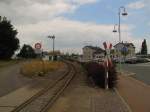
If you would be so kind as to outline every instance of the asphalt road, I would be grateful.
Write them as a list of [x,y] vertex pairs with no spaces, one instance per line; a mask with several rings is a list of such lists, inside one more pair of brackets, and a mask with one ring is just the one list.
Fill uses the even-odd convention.
[[22,76],[19,72],[20,68],[22,64],[23,63],[18,63],[16,64],[2,68],[0,70],[0,97],[9,93],[10,92],[15,90],[33,81],[32,80],[32,79],[27,78]]
[[141,64],[123,64],[121,65],[121,69],[127,71],[131,72],[136,73],[136,75],[132,76],[139,80],[149,85],[150,85],[150,63],[143,63]]

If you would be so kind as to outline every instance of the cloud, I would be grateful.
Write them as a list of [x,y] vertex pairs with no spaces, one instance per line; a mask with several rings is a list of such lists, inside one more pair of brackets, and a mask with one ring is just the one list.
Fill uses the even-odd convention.
[[[44,50],[51,50],[52,48],[52,41],[46,37],[49,35],[53,35],[53,33],[56,37],[56,49],[59,49],[64,51],[65,52],[69,51],[70,52],[76,52],[80,53],[82,52],[82,48],[84,45],[91,44],[97,46],[103,47],[102,44],[105,41],[110,42],[114,44],[119,41],[118,40],[118,34],[113,34],[112,32],[113,28],[113,24],[98,24],[90,22],[82,22],[74,20],[70,20],[64,17],[63,14],[68,13],[74,13],[77,9],[83,5],[94,3],[95,3],[99,0],[1,0],[0,3],[0,15],[8,17],[10,19],[17,29],[19,33],[18,34],[18,38],[20,39],[21,45],[25,43],[27,44],[31,44],[33,47],[36,42],[41,42]],[[122,36],[122,40],[132,42],[137,46],[138,46],[141,40],[139,39],[135,40],[137,39],[132,35],[132,30],[134,29],[134,25],[122,24],[121,26]]]
[[1,0],[0,3],[0,15],[5,16],[11,19],[15,24],[19,24],[34,23],[38,22],[42,20],[49,20],[56,17],[60,16],[65,13],[71,13],[75,11],[76,9],[82,5],[93,3],[97,2],[97,0]]
[[[87,44],[85,43],[91,44],[92,42],[92,45],[103,47],[102,43],[105,41],[110,42],[114,44],[117,42],[118,42],[118,35],[112,33],[113,28],[113,24],[99,24],[87,22],[81,22],[77,21],[69,20],[65,18],[56,18],[50,21],[42,21],[38,23],[34,24],[19,25],[15,27],[18,29],[19,33],[19,35],[18,36],[22,43],[29,43],[32,45],[33,45],[37,42],[42,42],[43,46],[44,49],[49,50],[52,48],[52,41],[47,38],[48,35],[53,35],[53,33],[56,37],[56,48],[59,49],[60,49],[66,52],[69,50],[69,52],[75,51],[76,52],[81,53],[82,47]],[[122,28],[122,40],[131,41],[129,42],[134,42],[134,38],[132,38],[132,34],[130,33],[134,27],[126,24],[123,24],[121,28]]]
[[143,1],[138,1],[128,4],[128,6],[127,7],[131,9],[141,9],[145,7],[146,5],[147,4]]

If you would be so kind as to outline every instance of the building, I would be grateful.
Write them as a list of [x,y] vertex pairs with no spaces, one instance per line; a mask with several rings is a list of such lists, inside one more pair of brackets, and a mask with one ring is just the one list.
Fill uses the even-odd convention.
[[114,57],[119,57],[120,54],[122,56],[120,57],[132,58],[130,57],[135,57],[135,47],[133,43],[126,43],[128,42],[124,43],[123,42],[121,43],[117,43],[114,47]]
[[62,54],[61,53],[59,50],[55,50],[53,53],[53,51],[47,52],[43,52],[43,60],[59,60]]
[[105,50],[101,49],[100,47],[86,46],[84,47],[83,48],[83,61],[87,62],[92,61],[100,61],[104,58],[105,54]]

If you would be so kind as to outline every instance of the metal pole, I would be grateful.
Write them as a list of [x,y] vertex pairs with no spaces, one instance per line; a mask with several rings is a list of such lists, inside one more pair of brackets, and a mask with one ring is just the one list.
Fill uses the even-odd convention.
[[118,28],[119,36],[119,43],[121,43],[121,28],[120,30],[121,25],[120,27],[121,21],[120,20],[121,8],[119,8],[119,24]]
[[55,45],[54,40],[55,42],[55,36],[53,36],[53,56],[54,54],[54,49]]
[[[121,27],[120,29],[121,25],[121,19],[120,21],[121,10],[121,6],[119,9],[119,24],[118,28],[119,38],[119,43],[121,43]],[[120,48],[119,55],[119,59],[120,57],[119,62],[119,70],[121,75],[121,50]]]
[[107,67],[106,78],[106,91],[108,88],[108,71],[109,67],[108,62],[108,52],[107,55],[107,65],[106,63]]

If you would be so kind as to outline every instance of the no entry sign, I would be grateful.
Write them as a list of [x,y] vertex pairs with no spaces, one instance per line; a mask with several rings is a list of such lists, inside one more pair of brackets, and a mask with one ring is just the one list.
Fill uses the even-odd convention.
[[41,43],[36,43],[35,45],[35,49],[41,49],[42,46]]

